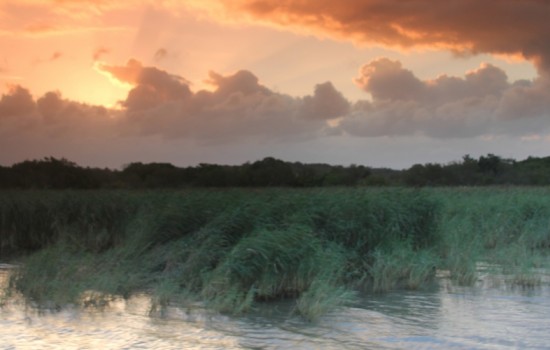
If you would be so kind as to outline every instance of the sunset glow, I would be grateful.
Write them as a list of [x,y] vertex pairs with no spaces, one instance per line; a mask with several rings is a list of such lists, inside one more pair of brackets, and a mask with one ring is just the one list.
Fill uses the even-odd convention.
[[0,0],[0,165],[48,156],[66,157],[81,164],[117,167],[130,161],[165,161],[187,166],[201,162],[237,163],[272,156],[291,161],[349,163],[402,168],[418,162],[444,162],[460,159],[461,155],[494,153],[513,158],[548,155],[550,127],[550,3],[533,0],[461,0],[441,2],[428,1],[364,0],[337,2],[329,0],[284,1],[278,0],[141,1],[67,0]]

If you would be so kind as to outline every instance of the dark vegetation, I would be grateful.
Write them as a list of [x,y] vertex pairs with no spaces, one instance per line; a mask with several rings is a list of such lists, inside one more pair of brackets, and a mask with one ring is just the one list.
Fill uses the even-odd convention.
[[203,303],[208,307],[225,312],[238,313],[247,311],[259,302],[291,298],[295,301],[295,312],[312,320],[335,307],[351,302],[356,293],[384,291],[395,288],[421,288],[433,280],[436,270],[447,270],[456,283],[473,283],[476,279],[477,264],[481,261],[501,266],[511,277],[510,284],[530,287],[539,284],[541,280],[532,269],[547,266],[550,243],[550,191],[544,188],[493,188],[421,189],[394,188],[360,189],[192,189],[176,191],[130,191],[126,190],[66,191],[43,190],[35,191],[4,190],[0,192],[0,261],[10,260],[23,263],[10,279],[9,292],[20,293],[34,305],[58,306],[67,303],[98,305],[116,296],[129,297],[136,293],[147,292],[153,297],[153,306],[161,307],[170,303]]
[[373,168],[360,165],[338,166],[323,164],[307,164],[296,162],[287,162],[270,157],[254,162],[235,166],[211,164],[203,164],[187,167],[177,167],[168,163],[132,163],[119,170],[82,167],[65,159],[47,158],[40,160],[26,161],[7,167],[0,166],[0,188],[9,189],[124,189],[167,188],[218,187],[316,187],[339,186],[460,186],[509,185],[550,185],[550,157],[540,158],[531,157],[521,161],[507,159],[491,154],[476,159],[465,155],[462,160],[444,165],[432,163],[413,165],[410,169],[400,170]]
[[550,157],[515,161],[490,154],[476,159],[466,156],[461,161],[448,164],[417,164],[406,170],[377,169],[354,165],[346,167],[323,164],[290,163],[271,158],[236,166],[210,164],[181,168],[165,163],[132,163],[119,170],[81,167],[65,159],[48,158],[0,167],[0,262],[19,260],[23,265],[12,275],[7,292],[21,294],[34,305],[58,306],[68,303],[99,306],[113,297],[128,297],[145,291],[153,297],[153,307],[162,307],[172,302],[200,303],[217,310],[234,313],[247,311],[259,302],[292,298],[295,302],[295,312],[312,320],[335,307],[352,302],[356,293],[385,291],[395,288],[421,288],[433,280],[437,271],[446,270],[457,284],[475,283],[480,262],[492,264],[511,276],[510,284],[533,288],[542,281],[534,269],[547,266],[550,243],[550,191],[542,187],[479,186],[492,185],[550,185]]

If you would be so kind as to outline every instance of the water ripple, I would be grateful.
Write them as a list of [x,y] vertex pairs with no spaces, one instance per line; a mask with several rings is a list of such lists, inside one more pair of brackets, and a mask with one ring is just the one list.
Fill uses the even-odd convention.
[[[291,316],[292,302],[282,302],[261,306],[255,311],[245,316],[235,317],[220,315],[200,307],[169,307],[157,316],[149,316],[150,300],[145,294],[128,300],[117,300],[104,310],[84,310],[68,307],[58,312],[30,309],[17,299],[9,300],[0,310],[0,349],[224,349],[466,349],[550,349],[550,287],[545,285],[529,290],[506,288],[490,288],[485,284],[468,287],[455,286],[447,280],[442,280],[440,286],[431,290],[417,291],[400,291],[379,295],[365,295],[357,305],[329,314],[316,323],[308,323],[295,316]],[[7,271],[0,269],[0,279],[5,279]]]

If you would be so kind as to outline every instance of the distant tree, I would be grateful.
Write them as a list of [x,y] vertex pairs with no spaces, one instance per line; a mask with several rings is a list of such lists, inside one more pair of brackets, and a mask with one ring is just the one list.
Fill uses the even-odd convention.
[[421,164],[414,164],[412,167],[405,171],[404,177],[404,181],[406,185],[411,186],[424,186],[427,184],[427,180],[425,176],[426,171],[425,170],[425,166]]
[[294,176],[295,185],[301,187],[307,187],[318,186],[322,184],[322,176],[318,176],[315,170],[314,166],[312,166],[298,162],[291,164],[292,171]]
[[457,185],[476,185],[479,181],[479,171],[478,162],[468,154],[462,157],[462,162],[456,167],[455,171],[457,178]]
[[0,166],[0,188],[8,188],[12,187],[12,181],[11,169],[7,167]]
[[296,185],[294,173],[290,164],[272,157],[267,157],[259,161],[256,161],[246,168],[246,174],[245,176],[249,181],[248,185],[253,186],[292,186]]
[[514,170],[514,183],[524,185],[528,184],[531,185],[550,185],[550,157],[545,157],[541,158],[535,157],[529,157],[523,161],[515,162],[513,166]]
[[95,177],[85,169],[68,160],[63,158],[59,159],[52,157],[47,157],[41,160],[26,161],[12,165],[12,175],[15,179],[14,187],[27,188],[50,188],[54,189],[71,188],[80,189],[93,188],[97,188],[101,185]]
[[129,187],[156,188],[170,188],[182,186],[184,183],[181,170],[173,165],[168,163],[154,163],[144,164],[140,162],[136,162],[128,165],[122,170],[121,177],[122,181]]
[[208,186],[222,187],[239,186],[353,186],[357,185],[368,186],[402,185],[413,186],[453,186],[502,184],[535,185],[550,185],[550,157],[541,158],[533,157],[517,162],[512,159],[503,158],[490,153],[476,160],[468,155],[463,156],[462,160],[444,165],[435,163],[417,164],[405,170],[396,170],[381,168],[371,168],[353,164],[347,167],[322,164],[289,163],[272,157],[267,157],[258,161],[234,166],[202,163],[197,166],[181,168],[168,163],[131,163],[120,170],[92,168],[84,168],[64,158],[47,157],[39,160],[29,160],[14,164],[10,167],[0,166],[0,188],[49,188],[53,189],[72,188],[77,189],[100,188],[173,188],[193,186],[203,187]]
[[363,179],[358,182],[358,185],[364,186],[381,187],[386,186],[390,186],[391,184],[391,180],[386,177],[379,175],[371,175]]
[[479,160],[478,161],[478,165],[480,170],[485,173],[490,172],[494,175],[498,174],[501,164],[502,161],[500,157],[490,153],[486,156],[480,156]]
[[405,184],[411,186],[447,186],[457,184],[456,175],[452,170],[452,166],[443,166],[439,164],[432,163],[428,163],[424,165],[420,164],[416,164],[404,172],[404,180]]
[[194,184],[199,186],[214,187],[225,187],[231,185],[231,183],[228,170],[224,167],[220,165],[202,163],[194,169]]

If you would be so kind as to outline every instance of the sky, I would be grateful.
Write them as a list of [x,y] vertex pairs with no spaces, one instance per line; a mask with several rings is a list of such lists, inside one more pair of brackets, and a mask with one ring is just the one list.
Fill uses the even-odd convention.
[[466,154],[476,157],[490,153],[516,159],[550,156],[550,4],[545,0],[341,0],[117,0],[0,0],[0,165],[50,156],[69,159],[81,165],[117,168],[133,162],[168,162],[182,167],[203,163],[237,164],[269,157],[308,163],[353,164],[400,169],[419,163],[459,161]]

